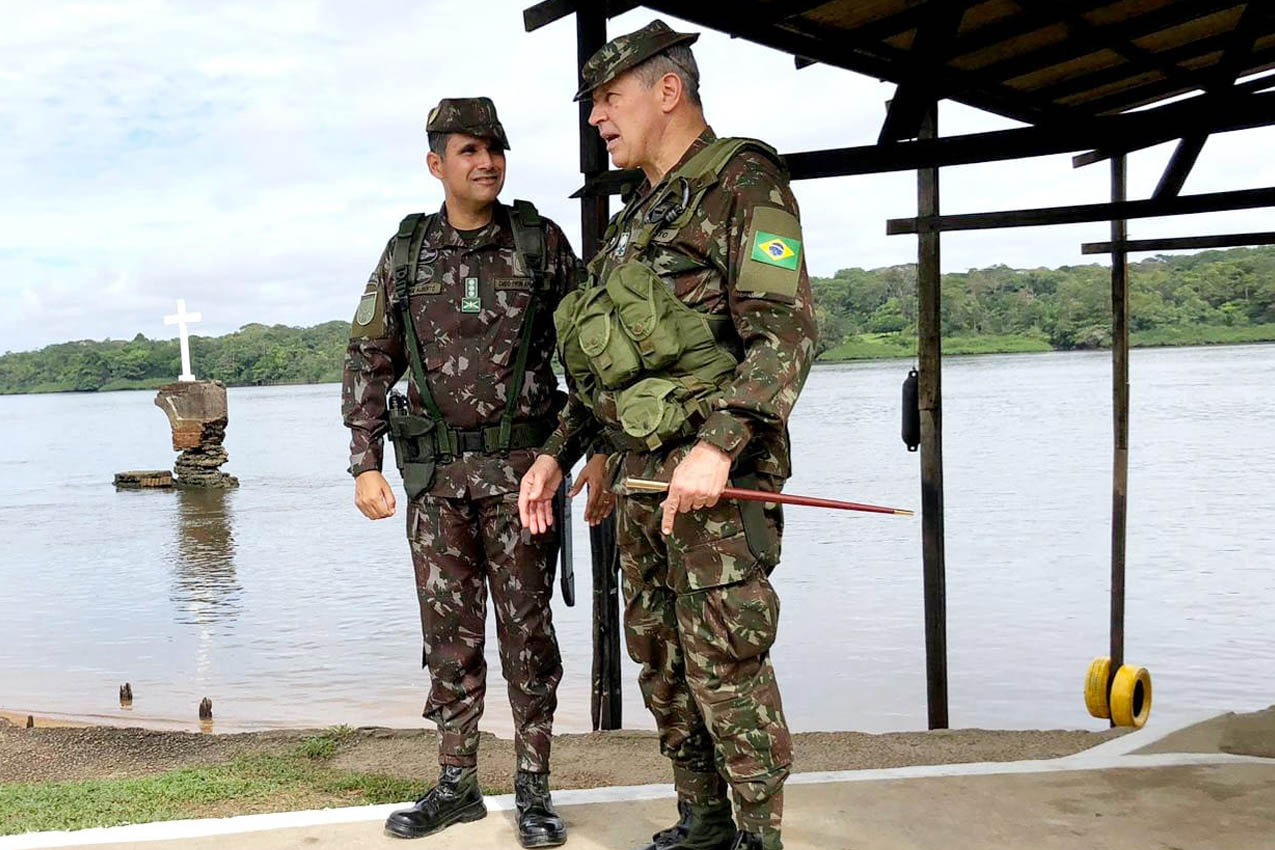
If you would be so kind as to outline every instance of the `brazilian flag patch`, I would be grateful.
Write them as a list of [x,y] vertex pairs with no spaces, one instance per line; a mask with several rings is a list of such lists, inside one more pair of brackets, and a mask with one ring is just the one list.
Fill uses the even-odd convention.
[[751,256],[753,260],[786,269],[796,270],[799,266],[802,241],[757,230],[754,239]]

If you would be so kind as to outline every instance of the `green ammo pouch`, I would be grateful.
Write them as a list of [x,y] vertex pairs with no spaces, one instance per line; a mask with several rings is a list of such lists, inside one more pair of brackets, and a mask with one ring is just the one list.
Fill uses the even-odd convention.
[[435,438],[435,423],[431,417],[409,414],[395,414],[390,417],[389,434],[395,450],[396,463],[402,476],[406,493],[409,499],[413,499],[427,491],[432,483],[436,461]]
[[694,402],[678,398],[684,388],[679,381],[650,376],[617,393],[616,405],[619,418],[625,434],[638,440],[649,450],[654,450],[663,444],[688,432],[688,409],[694,409]]
[[604,388],[615,389],[624,386],[642,371],[642,363],[638,350],[632,340],[618,328],[613,318],[615,307],[606,287],[596,287],[584,291],[575,305],[577,343],[586,360],[587,368],[595,374]]
[[683,343],[679,338],[677,322],[671,318],[670,301],[673,297],[667,290],[664,281],[645,264],[633,260],[622,264],[612,271],[605,286],[615,306],[615,313],[624,332],[638,350],[645,371],[661,371],[676,363],[682,351]]

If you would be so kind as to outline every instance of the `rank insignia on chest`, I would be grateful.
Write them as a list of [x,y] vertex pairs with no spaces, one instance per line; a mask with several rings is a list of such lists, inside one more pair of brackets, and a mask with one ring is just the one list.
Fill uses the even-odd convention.
[[626,231],[618,237],[614,253],[617,258],[622,258],[626,252],[630,239],[630,233]]
[[479,313],[481,310],[481,300],[479,292],[479,279],[476,277],[466,277],[464,280],[464,293],[461,299],[460,306],[461,312],[466,313]]

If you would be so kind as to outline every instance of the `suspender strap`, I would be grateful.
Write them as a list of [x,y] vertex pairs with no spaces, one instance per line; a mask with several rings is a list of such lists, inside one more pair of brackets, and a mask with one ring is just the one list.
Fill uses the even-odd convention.
[[409,294],[414,268],[424,239],[434,220],[434,216],[417,213],[405,217],[401,222],[394,249],[394,287],[395,303],[402,321],[412,369],[419,396],[429,415],[435,424],[434,432],[438,445],[438,453],[444,455],[455,454],[450,432],[440,410],[429,389],[413,318],[410,311]]
[[522,257],[528,270],[535,278],[538,286],[544,286],[547,269],[545,230],[544,223],[535,206],[527,201],[515,200],[510,211],[511,228],[516,250]]
[[526,314],[523,319],[514,370],[513,384],[509,389],[499,428],[498,452],[505,453],[511,449],[515,413],[525,380],[527,363],[535,324],[541,301],[541,290],[547,286],[547,257],[544,223],[533,204],[516,199],[511,210],[510,218],[516,253],[521,255],[528,271],[532,273],[534,282]]

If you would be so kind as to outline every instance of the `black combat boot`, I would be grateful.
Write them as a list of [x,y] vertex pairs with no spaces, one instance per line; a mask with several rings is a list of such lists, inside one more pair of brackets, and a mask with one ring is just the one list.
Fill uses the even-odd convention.
[[738,833],[733,844],[731,844],[729,850],[763,850],[763,844],[762,839],[759,835],[741,830]]
[[548,774],[518,771],[515,778],[515,799],[517,814],[518,837],[523,847],[528,848],[552,847],[563,844],[568,836],[564,820],[554,810],[548,785]]
[[385,828],[388,834],[402,838],[419,838],[435,833],[455,823],[475,821],[484,818],[487,812],[479,786],[475,768],[462,768],[448,765],[442,767],[437,785],[417,801],[412,807],[392,812],[386,821]]
[[711,806],[697,806],[678,799],[679,822],[653,835],[653,842],[642,850],[731,850],[736,836],[736,829],[729,802]]

